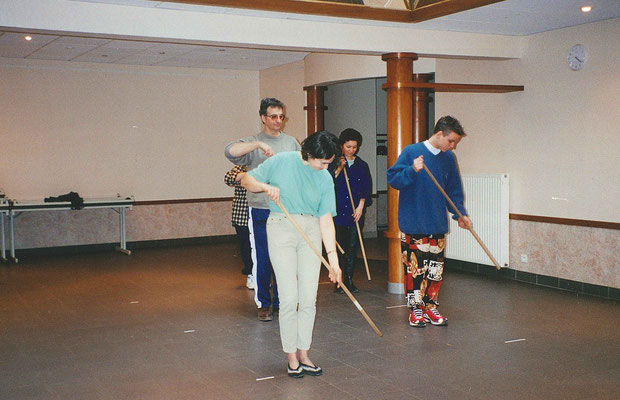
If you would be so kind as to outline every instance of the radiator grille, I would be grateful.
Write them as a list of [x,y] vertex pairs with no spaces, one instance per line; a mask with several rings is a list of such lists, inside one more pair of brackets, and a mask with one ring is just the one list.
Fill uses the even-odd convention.
[[[473,223],[474,229],[491,253],[502,267],[507,267],[509,263],[509,178],[508,174],[462,174],[463,189],[465,196],[465,207]],[[494,265],[468,230],[459,228],[457,222],[450,219],[450,232],[447,236],[446,257],[453,259],[488,265]]]

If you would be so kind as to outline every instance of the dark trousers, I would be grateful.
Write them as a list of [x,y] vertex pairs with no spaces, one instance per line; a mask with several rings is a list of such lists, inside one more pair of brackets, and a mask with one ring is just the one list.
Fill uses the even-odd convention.
[[[253,274],[255,278],[256,285],[255,290],[255,301],[258,307],[270,307],[272,304],[274,308],[279,308],[279,303],[276,280],[273,270],[269,255],[268,246],[268,240],[266,230],[266,224],[270,213],[270,209],[260,209],[250,207],[250,219],[249,223],[252,223],[252,230],[250,235],[250,239],[252,246],[252,256],[254,263]],[[273,301],[272,298],[270,288],[273,292]]]
[[233,224],[234,229],[235,228],[240,248],[241,257],[243,262],[242,274],[247,275],[252,274],[253,262],[252,263],[251,249],[248,226],[242,226]]
[[336,239],[345,252],[344,256],[339,253],[339,263],[343,273],[343,280],[350,280],[352,277],[354,272],[357,255],[357,250],[359,242],[357,230],[355,225],[350,226],[336,225]]

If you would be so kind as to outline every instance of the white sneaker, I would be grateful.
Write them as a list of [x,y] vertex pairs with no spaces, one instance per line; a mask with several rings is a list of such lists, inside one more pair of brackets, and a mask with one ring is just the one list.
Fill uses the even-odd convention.
[[254,275],[250,274],[248,276],[247,274],[246,287],[250,290],[254,290],[255,288],[255,286],[253,276]]

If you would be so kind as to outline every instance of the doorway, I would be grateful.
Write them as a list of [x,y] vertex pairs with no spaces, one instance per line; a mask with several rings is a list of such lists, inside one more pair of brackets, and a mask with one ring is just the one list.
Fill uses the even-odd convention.
[[[368,163],[372,177],[372,205],[367,208],[365,225],[363,231],[364,237],[376,237],[380,231],[386,230],[388,226],[387,215],[387,182],[386,178],[387,162],[387,94],[381,87],[386,81],[385,77],[349,81],[325,85],[328,89],[324,93],[324,103],[327,108],[324,113],[324,125],[326,130],[338,135],[346,128],[354,128],[362,134],[363,144],[358,154],[362,159]],[[432,135],[434,116],[434,93],[430,92],[429,97],[428,117],[429,125],[428,137]]]

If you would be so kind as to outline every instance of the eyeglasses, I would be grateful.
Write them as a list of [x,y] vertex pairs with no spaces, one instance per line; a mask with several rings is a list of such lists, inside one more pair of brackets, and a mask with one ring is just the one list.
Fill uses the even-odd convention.
[[266,115],[266,117],[270,119],[275,122],[275,121],[279,120],[283,120],[282,121],[286,118],[284,114],[272,114],[270,115]]

